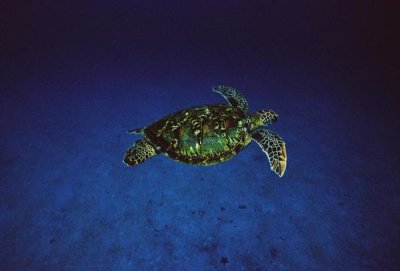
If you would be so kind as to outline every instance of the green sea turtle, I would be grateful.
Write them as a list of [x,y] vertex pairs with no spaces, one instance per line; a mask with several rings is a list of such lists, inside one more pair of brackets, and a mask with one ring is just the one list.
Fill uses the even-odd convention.
[[127,150],[123,162],[129,166],[134,166],[157,154],[162,153],[175,160],[194,165],[210,165],[222,162],[230,159],[245,147],[253,140],[257,143],[268,157],[271,169],[281,177],[285,173],[287,159],[285,143],[280,136],[263,127],[277,121],[278,115],[270,110],[260,110],[253,114],[248,114],[248,103],[241,93],[236,89],[225,86],[218,86],[213,88],[214,92],[220,93],[229,103],[225,104],[205,105],[182,110],[171,114],[148,126],[140,129],[133,129],[127,132],[133,134],[142,134],[144,138],[135,142],[135,144]]

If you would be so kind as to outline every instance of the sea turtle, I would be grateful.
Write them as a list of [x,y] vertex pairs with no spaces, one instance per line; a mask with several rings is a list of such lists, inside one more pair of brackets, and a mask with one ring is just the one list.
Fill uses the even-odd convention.
[[222,95],[230,104],[205,105],[182,110],[169,115],[144,128],[129,130],[129,134],[142,134],[144,138],[135,142],[135,144],[126,151],[123,161],[127,166],[134,166],[157,154],[162,153],[175,160],[194,165],[211,165],[225,161],[233,157],[253,140],[257,143],[268,157],[271,170],[281,177],[285,173],[287,159],[285,143],[280,136],[262,127],[277,121],[278,115],[270,110],[260,110],[253,114],[248,114],[248,103],[241,93],[232,87],[222,86],[213,87],[213,91]]

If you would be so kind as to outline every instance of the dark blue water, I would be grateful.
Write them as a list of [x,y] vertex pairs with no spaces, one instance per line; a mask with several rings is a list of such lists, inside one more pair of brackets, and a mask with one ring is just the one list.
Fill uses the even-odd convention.
[[[372,2],[270,1],[217,1],[161,1],[157,2],[121,1],[110,3],[99,1],[58,2],[48,1],[9,2],[1,4],[0,119],[0,270],[398,270],[400,237],[399,100],[395,92],[399,90],[398,43],[393,17],[394,7]],[[196,105],[225,102],[221,96],[211,91],[211,87],[222,83],[240,89],[249,102],[250,111],[273,109],[281,118],[269,127],[286,141],[288,156],[287,170],[282,179],[270,171],[267,158],[256,143],[252,143],[230,161],[207,167],[184,165],[159,154],[136,167],[126,167],[122,162],[124,152],[141,136],[125,134],[126,130],[145,126],[175,111]]]

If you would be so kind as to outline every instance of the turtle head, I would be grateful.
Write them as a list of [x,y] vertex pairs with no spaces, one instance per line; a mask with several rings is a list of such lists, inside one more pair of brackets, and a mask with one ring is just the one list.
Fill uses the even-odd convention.
[[277,121],[278,117],[278,114],[277,114],[271,110],[261,110],[251,115],[251,130],[264,126],[266,126],[272,123],[273,122]]

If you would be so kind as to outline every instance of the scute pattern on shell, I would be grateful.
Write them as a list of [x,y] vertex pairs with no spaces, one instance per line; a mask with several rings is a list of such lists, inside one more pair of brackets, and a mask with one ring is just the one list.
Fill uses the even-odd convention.
[[209,105],[191,108],[174,113],[158,121],[147,127],[144,131],[145,136],[159,151],[167,154],[170,158],[190,164],[195,164],[208,165],[224,161],[231,158],[251,141],[251,138],[244,127],[244,119],[236,113],[235,109],[231,105],[221,104],[219,105]]

